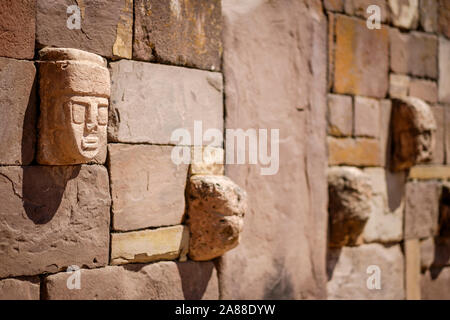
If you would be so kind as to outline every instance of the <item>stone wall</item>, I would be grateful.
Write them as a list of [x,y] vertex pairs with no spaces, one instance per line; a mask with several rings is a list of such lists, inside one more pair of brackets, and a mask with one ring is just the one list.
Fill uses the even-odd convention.
[[[4,0],[0,1],[0,265],[0,299],[450,299],[450,123],[450,8],[447,0],[246,0],[83,0]],[[45,122],[52,119],[53,96],[78,86],[108,98],[109,109],[104,143],[96,156],[57,156],[47,150],[71,153],[66,136],[57,134]],[[275,175],[260,175],[266,164],[221,164],[229,137],[225,129],[279,129],[279,167]],[[208,149],[215,162],[195,158],[192,164],[175,164],[172,158],[176,146],[170,135],[181,127],[194,136],[198,120],[202,122],[202,133],[213,128],[226,138]],[[377,5],[381,10],[381,28],[372,30],[366,26],[368,5]],[[183,143],[190,155],[205,151],[207,142],[194,139]],[[75,4],[80,11],[80,28],[68,28],[68,20],[74,12],[66,9]],[[381,288],[368,288],[371,272],[380,272]],[[64,77],[51,76],[52,64],[60,65]],[[49,47],[83,50],[53,52]],[[106,69],[103,77],[89,68]],[[78,275],[81,289],[74,288]]]

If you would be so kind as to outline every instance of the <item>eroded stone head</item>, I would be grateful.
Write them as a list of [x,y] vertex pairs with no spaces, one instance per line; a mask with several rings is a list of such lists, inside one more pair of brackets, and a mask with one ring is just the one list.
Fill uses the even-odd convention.
[[106,137],[108,117],[108,109],[110,93],[110,78],[105,59],[95,54],[75,49],[57,48],[45,48],[40,51],[39,58],[41,113],[39,121],[39,139],[37,159],[39,163],[55,165],[66,164],[75,164],[91,162],[104,162],[106,154]]

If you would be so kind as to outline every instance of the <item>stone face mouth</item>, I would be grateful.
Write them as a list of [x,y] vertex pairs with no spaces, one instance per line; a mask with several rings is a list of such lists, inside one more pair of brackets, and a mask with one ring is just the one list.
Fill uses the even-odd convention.
[[85,137],[83,137],[82,142],[82,149],[85,150],[96,150],[98,147],[99,139],[97,136],[93,135],[89,135]]

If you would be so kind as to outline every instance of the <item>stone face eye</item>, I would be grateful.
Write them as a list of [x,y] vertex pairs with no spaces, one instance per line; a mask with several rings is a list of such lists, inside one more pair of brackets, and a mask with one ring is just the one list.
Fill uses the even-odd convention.
[[85,106],[77,103],[72,103],[72,121],[77,124],[81,124],[84,123],[85,119]]
[[106,125],[108,121],[108,111],[107,106],[99,105],[98,108],[98,124],[101,125]]

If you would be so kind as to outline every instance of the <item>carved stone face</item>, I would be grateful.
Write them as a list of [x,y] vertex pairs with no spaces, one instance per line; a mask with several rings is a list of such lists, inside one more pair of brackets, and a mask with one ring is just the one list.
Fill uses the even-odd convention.
[[103,144],[106,139],[106,128],[108,120],[108,99],[103,97],[87,96],[72,96],[66,98],[64,104],[65,122],[66,128],[70,130],[67,134],[72,141],[72,147],[84,158],[92,159],[97,155],[99,148]]

